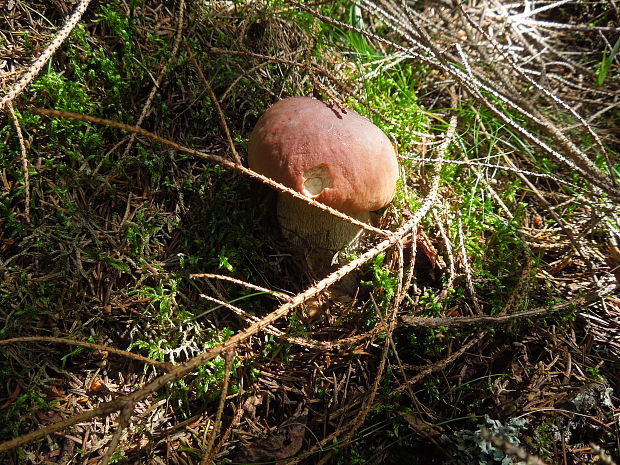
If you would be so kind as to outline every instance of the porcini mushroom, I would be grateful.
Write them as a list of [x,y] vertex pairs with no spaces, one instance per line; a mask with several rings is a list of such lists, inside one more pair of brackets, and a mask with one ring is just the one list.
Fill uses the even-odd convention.
[[[370,121],[352,110],[344,110],[309,97],[290,97],[277,102],[260,117],[250,137],[248,149],[250,168],[302,194],[363,222],[370,223],[370,212],[384,208],[393,198],[398,177],[398,165],[394,148],[386,135]],[[278,197],[277,214],[279,223],[287,238],[297,244],[323,249],[333,253],[350,247],[360,235],[361,228],[281,192]]]

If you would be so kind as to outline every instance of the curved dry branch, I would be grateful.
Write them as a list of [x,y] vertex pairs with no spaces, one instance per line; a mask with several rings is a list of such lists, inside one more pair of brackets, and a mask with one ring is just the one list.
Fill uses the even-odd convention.
[[189,148],[141,128],[102,118],[65,111],[37,108],[32,108],[33,112],[41,115],[65,118],[70,118],[82,121],[95,123],[142,135],[181,152],[187,153],[208,161],[222,165],[230,169],[239,171],[254,179],[258,180],[281,192],[286,193],[311,205],[374,234],[385,237],[391,236],[391,232],[379,229],[357,220],[335,209],[318,202],[295,191],[242,165],[238,164],[220,156]]

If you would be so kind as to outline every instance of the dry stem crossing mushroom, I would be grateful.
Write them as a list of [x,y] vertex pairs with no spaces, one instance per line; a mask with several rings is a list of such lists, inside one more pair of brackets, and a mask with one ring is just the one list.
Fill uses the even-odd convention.
[[[352,110],[344,110],[309,97],[292,97],[281,100],[268,109],[258,121],[249,139],[249,165],[251,169],[285,185],[308,197],[334,208],[360,221],[371,223],[370,212],[385,207],[393,197],[399,172],[395,151],[388,137],[370,121]],[[282,192],[278,197],[277,214],[279,223],[286,237],[297,245],[321,249],[331,253],[354,248],[361,233],[360,228]]]

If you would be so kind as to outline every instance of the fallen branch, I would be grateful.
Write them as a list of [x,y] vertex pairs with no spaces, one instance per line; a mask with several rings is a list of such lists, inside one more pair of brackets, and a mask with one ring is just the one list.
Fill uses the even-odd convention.
[[89,122],[127,131],[131,133],[142,135],[171,148],[226,167],[230,169],[239,171],[254,179],[258,180],[281,192],[288,194],[356,226],[380,236],[391,236],[390,232],[379,229],[357,220],[335,209],[325,205],[301,194],[290,188],[239,164],[220,156],[189,148],[141,128],[102,118],[72,112],[38,108],[30,109],[36,114],[55,117],[75,119],[81,121]]
[[293,297],[288,301],[246,329],[239,332],[220,345],[171,369],[168,373],[160,376],[133,393],[110,402],[102,404],[99,408],[70,417],[62,421],[48,426],[19,437],[0,443],[0,453],[5,452],[11,449],[42,438],[52,433],[63,430],[73,425],[91,420],[122,409],[129,405],[143,400],[169,383],[180,379],[207,362],[236,347],[236,346],[288,314],[289,312],[326,289],[345,276],[395,244],[417,224],[431,207],[432,202],[427,200],[408,222],[395,233],[358,257],[329,275],[315,285]]
[[526,318],[548,315],[554,314],[573,307],[582,306],[593,302],[604,296],[611,294],[617,288],[614,284],[601,290],[589,293],[581,297],[549,307],[542,307],[507,315],[480,315],[461,317],[420,317],[408,315],[403,315],[399,318],[402,324],[408,326],[431,327],[458,327],[470,325],[489,324],[503,324]]

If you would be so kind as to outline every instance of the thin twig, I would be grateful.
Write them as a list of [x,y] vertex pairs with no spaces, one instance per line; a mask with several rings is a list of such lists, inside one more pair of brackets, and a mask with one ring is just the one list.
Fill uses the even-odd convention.
[[[453,250],[453,246],[443,225],[442,219],[437,212],[439,209],[437,208],[432,211],[434,222],[438,229],[444,244],[445,250],[448,260],[448,272],[447,281],[444,287],[445,291],[449,292],[452,288],[456,275],[455,260]],[[443,209],[442,211],[443,215],[447,209]]]
[[238,165],[242,165],[242,161],[237,151],[233,140],[224,114],[218,99],[213,90],[209,82],[206,78],[190,47],[186,43],[185,46],[187,52],[196,70],[204,84],[208,92],[212,102],[217,112],[222,129],[224,132],[230,149],[234,159]]
[[[172,49],[167,64],[163,65],[142,109],[141,113],[136,123],[136,127],[141,127],[144,120],[148,114],[152,106],[154,100],[168,71],[168,67],[172,66],[177,58],[177,55],[181,41],[182,33],[184,24],[185,0],[180,0],[179,5],[177,29]],[[128,155],[136,139],[136,134],[132,133],[123,154],[122,159],[125,159]]]
[[473,283],[472,274],[472,269],[469,263],[468,256],[464,241],[464,233],[462,225],[462,221],[460,211],[457,210],[457,223],[459,235],[459,243],[462,261],[466,279],[466,284],[475,308],[477,314],[482,314],[483,312]]
[[278,298],[285,300],[289,300],[291,296],[288,295],[281,292],[275,291],[235,278],[223,275],[208,273],[195,273],[190,275],[190,278],[202,278],[222,280],[230,282],[261,292],[272,295]]
[[9,103],[13,101],[29,84],[38,74],[47,62],[73,30],[90,4],[91,0],[80,0],[71,16],[67,20],[63,26],[46,48],[33,62],[19,80],[13,86],[7,94],[0,98],[0,111]]
[[549,307],[540,307],[533,309],[505,315],[480,315],[461,317],[420,317],[408,315],[402,315],[400,319],[402,323],[408,326],[431,327],[460,327],[469,325],[488,324],[503,324],[526,318],[536,317],[555,314],[567,309],[574,308],[578,308],[594,302],[605,296],[612,294],[616,288],[615,284],[604,288],[591,292],[581,297]]
[[30,218],[30,190],[29,169],[29,165],[26,148],[19,121],[15,112],[12,101],[7,103],[7,107],[10,115],[11,115],[16,131],[20,147],[22,166],[22,174],[24,179],[25,199],[25,207],[24,214],[27,221],[29,222]]
[[[263,329],[266,333],[290,343],[299,346],[322,351],[338,349],[344,347],[349,347],[353,344],[359,343],[360,341],[371,338],[384,328],[379,324],[372,329],[361,334],[326,342],[307,338],[302,338],[288,335],[283,331],[273,326],[269,325]],[[232,311],[251,325],[261,320],[260,318],[250,314],[240,308],[222,300],[200,293],[200,297],[227,308]]]
[[343,220],[382,237],[391,236],[391,232],[382,230],[355,219],[337,210],[303,195],[288,187],[241,165],[220,156],[189,148],[141,128],[102,118],[72,112],[38,108],[32,108],[33,113],[47,116],[69,118],[99,124],[142,135],[181,152],[187,153],[208,161],[222,165],[230,169],[239,171],[254,179],[258,180],[281,192],[286,193],[313,206],[331,214]]
[[168,371],[174,366],[169,363],[157,361],[140,355],[123,350],[98,344],[77,340],[65,338],[38,336],[30,336],[28,337],[20,337],[0,340],[0,346],[19,343],[43,342],[61,344],[72,345],[86,348],[94,350],[105,351],[109,353],[136,360],[137,361],[155,366],[163,370]]
[[213,459],[213,447],[217,436],[221,427],[222,416],[225,405],[232,366],[232,364],[234,357],[234,350],[232,350],[225,353],[225,372],[218,408],[214,422],[213,428],[209,437],[208,442],[204,451],[204,455],[200,465],[206,465],[212,463]]
[[465,343],[455,352],[441,361],[433,363],[415,376],[405,381],[401,386],[396,389],[396,392],[401,392],[408,389],[408,386],[413,386],[417,384],[425,378],[433,374],[444,370],[456,360],[462,356],[466,352],[482,340],[486,333],[483,331]]
[[483,162],[479,162],[470,160],[438,159],[420,157],[406,155],[408,156],[399,155],[399,158],[405,159],[417,162],[428,162],[468,166],[484,167],[496,170],[506,171],[541,178],[548,179],[558,183],[563,184],[572,188],[580,190],[584,190],[584,188],[570,182],[549,174],[535,172],[518,168],[509,167],[501,165]]
[[226,430],[222,436],[216,447],[212,450],[212,457],[217,456],[219,452],[222,448],[227,442],[234,427],[238,425],[245,412],[243,408],[239,407],[234,416],[231,422]]
[[128,403],[130,404],[125,405],[118,415],[117,428],[112,438],[109,443],[107,448],[99,463],[102,465],[107,465],[112,458],[120,441],[123,432],[127,427],[129,425],[135,404]]

